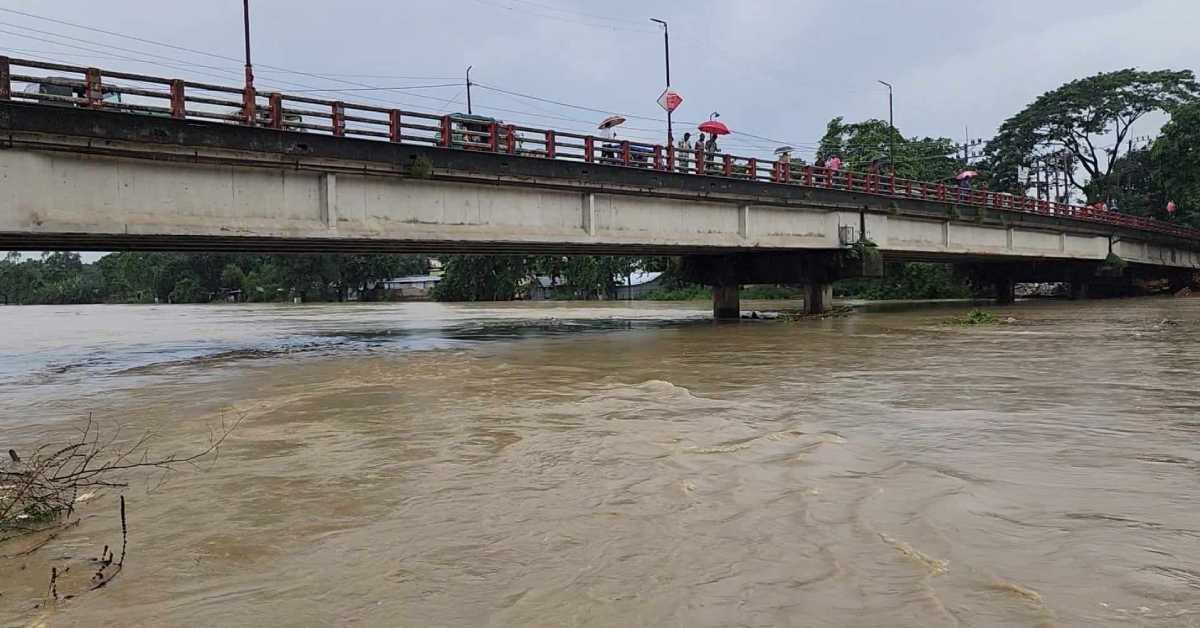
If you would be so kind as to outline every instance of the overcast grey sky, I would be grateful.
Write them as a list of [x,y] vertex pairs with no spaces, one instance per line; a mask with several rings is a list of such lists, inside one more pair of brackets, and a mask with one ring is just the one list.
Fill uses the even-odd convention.
[[[887,118],[886,90],[875,81],[883,78],[896,86],[896,125],[907,135],[942,135],[960,139],[967,125],[974,137],[989,137],[1001,121],[1041,93],[1073,78],[1123,67],[1187,69],[1199,60],[1200,3],[1184,0],[1076,0],[991,2],[949,1],[829,1],[591,0],[444,0],[440,2],[251,0],[254,54],[260,85],[285,90],[352,85],[270,69],[274,66],[372,86],[428,85],[458,81],[468,63],[478,83],[563,102],[662,119],[655,100],[663,88],[662,36],[649,17],[663,18],[671,24],[672,82],[685,99],[675,120],[695,122],[718,110],[732,129],[808,148],[815,145],[830,117]],[[219,59],[0,11],[0,48],[10,54],[234,84],[240,82],[241,2],[234,0],[195,2],[127,0],[0,0],[0,7],[230,57]],[[590,129],[602,115],[480,89],[473,90],[475,109],[509,121],[566,129]],[[431,89],[345,93],[341,98],[432,111],[465,110],[465,95],[458,85]],[[661,139],[665,122],[635,119],[626,124],[630,138]],[[737,135],[723,143],[726,150],[770,148],[775,143]]]

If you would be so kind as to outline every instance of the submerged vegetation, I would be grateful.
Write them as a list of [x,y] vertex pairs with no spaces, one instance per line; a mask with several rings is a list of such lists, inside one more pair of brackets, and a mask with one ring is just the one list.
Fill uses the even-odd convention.
[[[168,474],[185,465],[194,465],[203,459],[214,458],[220,446],[241,421],[236,421],[211,433],[208,447],[193,454],[156,457],[150,454],[151,435],[147,433],[127,444],[120,444],[121,434],[119,428],[110,435],[102,433],[99,425],[89,418],[75,436],[66,442],[39,445],[24,453],[10,448],[0,461],[0,570],[5,560],[25,560],[80,523],[79,508],[102,498],[107,491],[122,492],[136,473],[152,472],[157,486],[165,481]],[[128,526],[125,495],[119,494],[119,510],[122,534],[119,555],[115,545],[104,545],[97,557],[86,559],[56,556],[48,558],[48,603],[72,598],[79,593],[60,592],[61,585],[83,591],[97,590],[107,585],[124,568],[128,541]],[[72,568],[92,574],[85,584],[70,576]]]
[[973,309],[962,316],[953,318],[947,322],[951,324],[968,326],[979,325],[990,325],[998,323],[1002,321],[992,312],[977,309]]

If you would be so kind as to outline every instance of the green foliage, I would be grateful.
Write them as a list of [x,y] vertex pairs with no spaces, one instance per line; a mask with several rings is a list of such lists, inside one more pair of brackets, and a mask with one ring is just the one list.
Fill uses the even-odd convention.
[[174,303],[203,303],[209,301],[209,293],[203,289],[199,281],[191,277],[185,277],[177,281],[170,295],[170,301]]
[[1107,256],[1103,263],[1103,266],[1113,269],[1121,270],[1127,266],[1127,262],[1117,254],[1110,252]]
[[[993,169],[992,189],[1015,193],[1023,193],[1026,185],[1018,179],[1018,168],[1031,166],[1037,159],[1056,154],[1065,147],[1072,159],[1066,170],[1071,185],[1080,190],[1085,188],[1075,177],[1075,166],[1081,167],[1090,181],[1101,181],[1111,175],[1130,128],[1139,118],[1153,111],[1173,111],[1182,105],[1196,102],[1200,94],[1200,88],[1191,71],[1143,71],[1124,69],[1075,80],[1042,95],[1024,109],[1004,122],[995,138],[988,144],[988,159]],[[1103,198],[1107,196],[1107,190],[1097,190]],[[1115,147],[1109,152],[1105,149],[1115,141]]]
[[426,156],[418,156],[413,159],[409,168],[409,175],[415,178],[427,179],[432,176],[433,168],[432,162]]
[[963,316],[950,319],[950,324],[965,325],[986,325],[995,324],[999,322],[998,318],[994,313],[982,310],[974,309]]
[[710,287],[694,284],[686,284],[686,285],[668,288],[662,288],[650,291],[639,296],[638,300],[669,301],[683,301],[706,300],[712,298],[712,292]]
[[364,292],[367,285],[389,277],[427,272],[427,260],[421,257],[389,255],[273,255],[149,253],[120,252],[107,255],[92,264],[83,264],[76,253],[52,253],[37,259],[9,253],[0,263],[0,302],[19,304],[60,304],[105,302],[126,303],[176,302],[185,303],[206,302],[229,291],[241,290],[243,300],[260,301],[284,300],[294,295],[309,299],[345,299],[350,288]]
[[804,289],[790,286],[768,285],[751,285],[740,290],[740,298],[746,300],[779,300],[800,299],[804,297]]
[[444,260],[442,279],[433,291],[433,297],[440,301],[506,301],[516,298],[521,287],[528,274],[527,260],[520,256],[461,255],[450,257]]
[[884,277],[880,279],[858,279],[841,281],[834,285],[835,296],[873,300],[904,299],[938,299],[967,298],[971,296],[971,289],[965,278],[957,275],[951,265],[922,263],[890,263],[885,265]]
[[1110,173],[1101,178],[1090,181],[1084,186],[1084,191],[1090,203],[1101,201],[1118,208],[1120,212],[1142,216],[1152,215],[1156,207],[1160,213],[1165,211],[1165,201],[1161,201],[1162,195],[1160,186],[1156,180],[1156,168],[1151,159],[1151,151],[1147,149],[1139,149],[1125,154],[1114,161]]
[[927,181],[935,181],[952,177],[958,169],[958,163],[955,159],[955,142],[948,138],[905,138],[884,120],[869,120],[859,123],[847,124],[839,117],[830,121],[817,153],[818,164],[834,154],[840,156],[849,170],[866,171],[875,160],[881,172],[886,172],[889,152],[894,144],[895,156],[895,169],[897,177]]
[[1185,224],[1200,228],[1200,104],[1191,104],[1174,110],[1170,121],[1163,128],[1160,136],[1153,144],[1150,162],[1159,180],[1162,196],[1153,198],[1158,202],[1147,213],[1165,217],[1165,207],[1168,200],[1176,203],[1177,209],[1176,219]]

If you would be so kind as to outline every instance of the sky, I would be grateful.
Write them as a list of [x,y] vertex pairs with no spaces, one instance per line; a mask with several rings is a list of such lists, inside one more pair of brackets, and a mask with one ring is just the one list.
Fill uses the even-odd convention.
[[[676,136],[716,111],[735,133],[722,142],[723,151],[755,155],[787,143],[808,159],[832,117],[887,119],[887,91],[878,79],[894,85],[895,125],[907,136],[990,137],[1002,122],[1041,94],[1075,78],[1126,67],[1196,69],[1200,43],[1193,30],[1200,21],[1200,3],[1189,0],[1076,0],[987,2],[928,0],[791,1],[775,0],[443,0],[425,3],[408,0],[250,0],[253,56],[259,88],[286,91],[328,89],[316,96],[437,113],[466,110],[463,72],[472,65],[474,110],[517,124],[587,132],[608,112],[632,116],[623,129],[626,138],[661,142],[665,137],[665,115],[655,102],[664,87],[663,35],[651,17],[669,22],[672,85],[685,99],[674,115]],[[129,0],[0,0],[0,54],[233,85],[242,82],[242,6],[238,0],[194,2]],[[1147,119],[1133,134],[1154,134],[1162,116]]]

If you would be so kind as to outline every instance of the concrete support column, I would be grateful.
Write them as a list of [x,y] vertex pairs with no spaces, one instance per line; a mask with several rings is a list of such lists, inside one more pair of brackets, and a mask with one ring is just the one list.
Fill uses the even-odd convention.
[[997,304],[1011,304],[1015,302],[1015,282],[1010,278],[1000,278],[995,280],[994,284],[995,288],[996,300]]
[[740,306],[739,287],[736,283],[731,285],[712,285],[713,303],[713,316],[715,320],[740,320]]
[[1070,288],[1069,297],[1072,300],[1083,300],[1088,298],[1088,283],[1081,280],[1074,280],[1068,283]]
[[321,216],[327,227],[331,229],[337,229],[337,208],[338,204],[336,175],[331,173],[320,174],[319,185],[319,197]]
[[1185,288],[1191,287],[1193,282],[1193,275],[1191,271],[1177,272],[1171,273],[1168,279],[1169,289],[1172,294],[1177,293]]
[[805,301],[804,310],[806,314],[819,314],[830,310],[832,306],[832,283],[828,283],[810,282],[805,285]]

